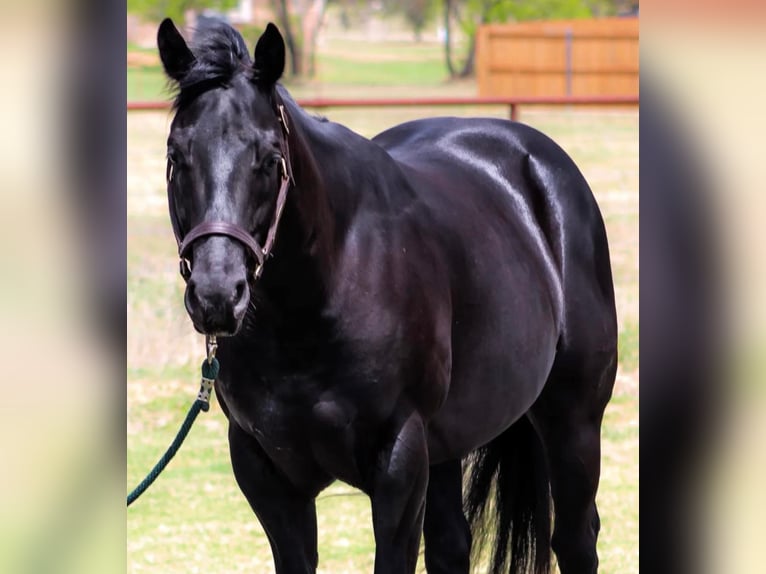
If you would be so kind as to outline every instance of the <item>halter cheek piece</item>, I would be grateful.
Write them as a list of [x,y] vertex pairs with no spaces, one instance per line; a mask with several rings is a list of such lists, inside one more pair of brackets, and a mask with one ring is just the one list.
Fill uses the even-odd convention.
[[[168,196],[171,220],[178,247],[180,262],[180,273],[187,283],[191,275],[191,270],[187,256],[192,245],[197,239],[212,235],[220,235],[227,236],[240,242],[254,257],[257,263],[252,279],[257,280],[261,275],[266,261],[269,257],[275,242],[278,226],[283,212],[290,183],[294,182],[287,138],[289,130],[283,104],[279,103],[277,107],[277,114],[283,132],[280,144],[281,160],[280,164],[281,180],[274,215],[268,231],[264,246],[260,246],[252,235],[234,223],[215,221],[204,221],[193,228],[182,238],[180,232],[180,227],[174,207],[170,186],[168,186]],[[173,170],[172,164],[168,167],[167,176],[168,184],[172,180]]]

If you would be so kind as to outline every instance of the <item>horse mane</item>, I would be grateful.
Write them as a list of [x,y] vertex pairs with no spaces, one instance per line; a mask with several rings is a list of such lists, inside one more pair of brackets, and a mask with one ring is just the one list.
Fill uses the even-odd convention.
[[[275,92],[286,109],[290,131],[288,137],[292,158],[293,169],[296,177],[296,184],[300,187],[300,182],[310,182],[310,193],[301,193],[300,206],[299,210],[306,233],[305,239],[312,244],[310,250],[316,254],[325,269],[331,269],[333,247],[337,225],[332,215],[332,207],[328,201],[328,190],[324,188],[322,171],[311,149],[309,136],[314,130],[321,129],[321,125],[329,123],[327,118],[316,116],[307,112],[295,101],[284,86],[278,84],[275,88]],[[295,191],[291,194],[295,198]]]
[[208,89],[229,83],[233,77],[240,73],[252,73],[252,61],[244,39],[238,31],[221,19],[207,19],[196,28],[189,46],[195,57],[193,64],[184,76],[171,84],[175,92],[173,106],[176,110],[191,98]]
[[[178,110],[184,103],[210,88],[227,84],[237,73],[246,73],[253,74],[253,62],[243,37],[237,30],[223,20],[216,18],[205,18],[200,26],[195,27],[189,46],[195,57],[193,65],[179,81],[170,80],[174,96],[173,109]],[[329,122],[325,116],[315,114],[313,118],[320,122]]]

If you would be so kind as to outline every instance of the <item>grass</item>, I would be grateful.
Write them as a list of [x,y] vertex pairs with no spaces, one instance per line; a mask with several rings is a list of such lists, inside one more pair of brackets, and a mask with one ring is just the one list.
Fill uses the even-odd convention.
[[[310,80],[293,81],[289,78],[284,79],[290,89],[297,88],[298,93],[325,89],[329,86],[334,86],[342,92],[343,88],[402,86],[413,88],[432,88],[441,86],[447,81],[448,75],[440,45],[426,42],[419,44],[400,42],[388,42],[382,50],[380,45],[367,42],[341,40],[333,40],[324,45],[317,55],[316,76]],[[158,58],[156,64],[129,66],[127,73],[127,100],[167,100],[166,80]],[[156,50],[128,46],[129,51],[139,52],[143,55],[156,54]]]
[[168,99],[167,80],[161,66],[139,66],[128,68],[127,77],[127,101],[159,101]]
[[[197,390],[198,364],[204,347],[200,336],[195,334],[182,306],[183,285],[177,271],[175,245],[167,216],[164,189],[164,157],[169,115],[166,111],[128,115],[128,287],[127,488],[137,484],[172,440]],[[602,573],[638,573],[638,113],[596,110],[523,109],[521,119],[549,134],[571,154],[586,176],[603,211],[610,242],[620,325],[620,367],[614,397],[604,417],[602,474],[598,500],[602,523],[599,550]],[[156,572],[273,572],[267,539],[236,485],[229,464],[225,420],[215,399],[210,412],[201,414],[184,447],[152,488],[129,510],[127,525],[128,572]],[[306,83],[290,86],[293,95],[338,95],[373,96],[411,93],[451,95],[476,93],[473,84],[445,84],[436,76],[437,55],[426,46],[386,45],[385,54],[366,64],[397,84],[367,87],[359,47],[356,61],[337,57],[351,44],[328,43],[319,73],[339,84]],[[318,498],[320,573],[371,572],[374,555],[369,500],[344,484],[335,484]],[[399,122],[430,115],[484,115],[507,117],[506,108],[331,110],[322,113],[368,136]],[[413,51],[426,62],[394,64],[394,59],[412,56]],[[154,88],[165,84],[158,68]]]
[[352,85],[381,86],[396,84],[404,84],[416,86],[423,85],[437,85],[445,81],[445,75],[443,66],[434,64],[425,64],[418,62],[404,62],[384,61],[371,63],[361,66],[356,62],[340,57],[333,57],[329,56],[322,59],[318,67],[318,77],[320,81],[331,83],[340,83]]
[[638,368],[639,356],[639,323],[631,319],[623,322],[619,331],[618,348],[619,361],[622,368],[628,371],[633,371]]
[[336,40],[323,49],[317,57],[317,82],[323,84],[374,86],[406,85],[414,87],[439,85],[444,83],[448,76],[447,69],[438,45],[425,43],[414,46],[410,43],[388,43],[384,50],[377,49],[371,55],[369,43]]

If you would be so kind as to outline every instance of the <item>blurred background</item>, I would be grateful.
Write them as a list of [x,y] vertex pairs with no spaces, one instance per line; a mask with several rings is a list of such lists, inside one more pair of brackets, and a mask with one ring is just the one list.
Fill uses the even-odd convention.
[[[543,0],[528,2],[503,0],[128,0],[128,100],[152,100],[161,97],[165,82],[156,51],[156,24],[164,17],[171,17],[187,34],[204,18],[222,18],[239,30],[248,43],[253,45],[269,20],[277,24],[285,38],[289,54],[286,83],[297,96],[441,95],[530,95],[637,94],[637,66],[638,2],[633,0]],[[481,46],[484,34],[493,28],[496,39],[490,46]],[[607,54],[602,49],[606,38],[613,40]],[[501,80],[487,77],[491,71],[506,76]],[[598,80],[598,73],[610,73],[610,80]],[[631,45],[613,46],[629,36]],[[613,17],[629,18],[625,24]]]
[[[224,420],[217,403],[198,420],[183,449],[151,490],[126,513],[122,497],[142,478],[171,441],[195,395],[203,344],[186,317],[164,190],[165,140],[172,116],[153,39],[159,19],[170,14],[188,36],[201,17],[223,17],[240,29],[251,48],[267,22],[273,20],[293,43],[284,85],[306,106],[367,136],[407,119],[437,115],[516,117],[552,136],[580,165],[602,209],[609,237],[619,313],[620,362],[615,393],[604,419],[602,476],[598,502],[602,518],[599,552],[602,573],[639,571],[639,429],[642,425],[643,557],[646,572],[763,572],[766,453],[766,339],[763,135],[766,131],[766,16],[762,2],[745,0],[643,0],[640,20],[641,115],[638,110],[637,3],[589,1],[271,2],[245,4],[180,0],[120,2],[31,0],[1,3],[0,178],[0,347],[4,352],[0,408],[0,572],[270,572],[272,567],[266,539],[235,485],[228,460]],[[370,572],[373,547],[367,499],[340,484],[328,490],[318,502],[321,572]],[[419,105],[365,105],[371,100],[419,98]],[[642,354],[639,362],[639,252],[641,267]]]
[[[284,36],[289,52],[284,85],[302,105],[369,137],[401,121],[437,115],[510,117],[514,116],[550,135],[571,154],[591,185],[604,214],[609,234],[619,309],[620,365],[615,395],[605,419],[603,475],[599,498],[603,525],[599,548],[604,572],[638,573],[638,267],[638,176],[639,88],[638,3],[606,0],[548,0],[533,2],[506,0],[253,1],[177,0],[158,2],[130,0],[127,20],[128,308],[127,473],[129,486],[139,481],[174,434],[196,389],[195,377],[204,347],[183,309],[183,282],[178,275],[173,235],[168,220],[164,176],[166,139],[171,118],[165,79],[156,49],[156,28],[162,16],[171,16],[188,38],[203,18],[224,18],[241,32],[251,50],[268,21],[276,22]],[[271,572],[273,567],[267,539],[234,482],[228,458],[225,420],[216,404],[193,428],[186,446],[155,485],[127,513],[128,571],[133,572],[188,572],[190,565],[208,572]],[[368,497],[341,483],[321,494],[318,503],[321,573],[371,572],[375,553]],[[415,98],[419,105],[401,105]]]

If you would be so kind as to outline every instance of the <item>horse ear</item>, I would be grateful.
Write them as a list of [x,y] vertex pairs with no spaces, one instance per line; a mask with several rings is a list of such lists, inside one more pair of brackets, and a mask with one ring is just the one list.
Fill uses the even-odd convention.
[[268,23],[267,27],[257,42],[254,54],[254,78],[255,82],[264,87],[271,87],[277,82],[284,72],[285,62],[285,44],[283,38],[278,29],[273,23]]
[[159,26],[157,40],[160,57],[165,71],[168,76],[174,80],[179,81],[190,69],[195,59],[186,42],[179,32],[170,18],[165,18]]

